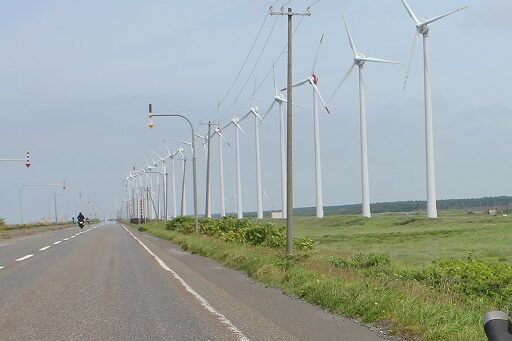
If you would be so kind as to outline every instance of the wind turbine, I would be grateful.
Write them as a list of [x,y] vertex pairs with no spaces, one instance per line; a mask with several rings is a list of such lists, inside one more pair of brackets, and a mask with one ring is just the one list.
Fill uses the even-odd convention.
[[187,160],[183,152],[183,148],[179,148],[178,151],[182,158],[182,183],[181,204],[181,216],[186,216],[186,189],[185,183],[186,167],[186,162]]
[[169,149],[165,143],[165,141],[163,141],[165,147],[167,152],[165,159],[170,159],[171,161],[172,182],[173,207],[173,218],[177,218],[176,199],[176,191],[175,172],[175,164],[174,160],[176,155],[183,151],[181,147],[176,151],[172,153],[171,153]]
[[437,218],[436,198],[435,179],[434,146],[433,138],[432,115],[432,97],[430,79],[429,46],[429,32],[430,24],[445,17],[463,10],[468,7],[462,7],[452,11],[427,19],[418,19],[406,1],[402,0],[404,6],[409,15],[413,20],[416,26],[416,30],[411,51],[404,82],[404,91],[409,74],[412,57],[413,57],[417,40],[420,34],[423,35],[424,65],[424,85],[425,107],[425,126],[426,148],[426,162],[427,184],[427,216],[430,218]]
[[216,127],[215,131],[212,135],[212,136],[217,135],[219,136],[219,165],[220,187],[220,213],[222,218],[226,215],[225,206],[224,183],[223,160],[223,149],[222,144],[223,146],[223,141],[227,143],[228,147],[230,145],[226,140],[223,135],[220,128]]
[[286,208],[287,204],[286,191],[286,149],[285,142],[286,144],[285,131],[285,114],[283,110],[283,103],[287,103],[287,101],[282,94],[278,91],[275,74],[274,65],[272,66],[273,73],[274,87],[275,93],[272,104],[264,115],[262,119],[264,120],[267,115],[271,112],[273,108],[277,102],[279,110],[280,134],[280,147],[281,169],[281,207],[282,219],[286,218]]
[[[297,87],[302,85],[308,83],[312,86],[313,90],[314,123],[314,137],[315,159],[315,172],[316,194],[316,217],[320,218],[324,216],[323,205],[322,180],[321,167],[320,144],[319,119],[318,118],[318,98],[323,104],[326,111],[330,114],[329,108],[323,99],[317,86],[319,78],[316,73],[316,65],[320,48],[323,40],[323,36],[322,34],[316,53],[312,69],[311,75],[307,78],[293,85],[292,87]],[[280,90],[283,91],[287,88]]]
[[164,201],[164,209],[163,209],[165,217],[164,220],[168,220],[167,210],[168,204],[167,206],[168,201],[167,188],[167,174],[166,161],[166,157],[162,158],[157,154],[153,152],[154,155],[159,159],[162,164],[163,177]]
[[256,173],[257,195],[257,218],[262,220],[263,216],[262,194],[261,175],[260,150],[259,125],[264,122],[258,112],[258,106],[252,106],[249,111],[240,121],[244,120],[247,116],[253,115],[255,122],[255,141],[256,163]]
[[364,77],[364,67],[366,62],[384,63],[391,64],[400,64],[402,63],[378,58],[367,57],[356,48],[345,17],[343,14],[344,22],[348,37],[349,43],[354,55],[353,62],[348,71],[344,76],[329,100],[329,104],[333,98],[352,72],[355,66],[358,66],[359,70],[359,81],[360,103],[360,126],[361,160],[362,199],[362,212],[364,217],[371,218],[369,186],[367,140],[366,117],[366,95]]
[[245,135],[245,133],[239,124],[240,120],[235,115],[229,123],[222,128],[223,130],[232,124],[235,128],[236,148],[236,182],[237,196],[236,194],[237,200],[237,219],[243,219],[242,204],[241,181],[240,168],[240,161],[239,138],[239,130]]
[[[205,163],[207,166],[208,160],[207,144],[208,142],[208,131],[204,136],[197,134],[193,134],[198,138],[203,140],[203,147],[205,159]],[[205,206],[208,208],[208,212],[206,212],[206,216],[210,218],[212,217],[211,212],[211,202],[209,194],[207,198],[207,203],[209,203]],[[210,183],[208,183],[208,193],[210,193],[210,187],[211,189]]]

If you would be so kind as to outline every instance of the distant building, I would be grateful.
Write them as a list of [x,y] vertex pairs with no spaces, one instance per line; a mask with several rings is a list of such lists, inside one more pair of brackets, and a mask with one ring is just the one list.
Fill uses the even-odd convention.
[[283,217],[283,215],[281,211],[274,211],[276,212],[272,212],[271,217],[273,219],[282,219]]
[[497,215],[498,211],[496,208],[490,208],[486,211],[488,211],[488,214],[493,216]]

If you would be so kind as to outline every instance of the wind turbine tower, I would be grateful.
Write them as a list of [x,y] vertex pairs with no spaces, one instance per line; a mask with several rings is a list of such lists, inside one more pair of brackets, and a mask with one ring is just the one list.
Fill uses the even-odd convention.
[[341,87],[341,86],[351,74],[355,66],[358,66],[359,70],[359,81],[360,103],[360,120],[361,166],[362,196],[362,212],[364,217],[371,217],[370,203],[369,184],[368,158],[367,145],[366,105],[366,95],[364,77],[364,67],[366,62],[384,63],[393,64],[402,64],[399,62],[370,57],[366,57],[364,54],[357,50],[348,26],[345,16],[343,17],[349,41],[350,46],[353,52],[353,62],[348,71],[344,76],[329,100],[329,104],[333,98]]
[[416,29],[413,44],[407,69],[404,84],[404,90],[409,73],[411,61],[414,53],[416,43],[419,35],[423,35],[424,65],[424,85],[425,107],[425,127],[426,149],[426,162],[427,184],[427,216],[430,218],[437,218],[436,198],[435,177],[434,148],[432,120],[432,97],[430,79],[429,46],[429,34],[430,24],[443,18],[467,8],[463,7],[457,9],[428,19],[418,19],[406,1],[402,0],[404,6],[409,15],[413,19]]

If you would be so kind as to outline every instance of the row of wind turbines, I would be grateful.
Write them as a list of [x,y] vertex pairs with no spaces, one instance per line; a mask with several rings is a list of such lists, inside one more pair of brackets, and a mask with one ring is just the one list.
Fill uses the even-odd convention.
[[[404,64],[396,61],[365,56],[356,46],[344,14],[343,19],[350,47],[353,53],[353,61],[327,102],[323,99],[318,86],[318,76],[315,71],[319,52],[323,39],[323,35],[319,42],[310,76],[294,84],[293,88],[308,84],[312,87],[313,101],[315,167],[316,207],[316,217],[324,217],[323,203],[319,121],[319,100],[323,105],[326,112],[330,113],[328,104],[332,101],[357,66],[359,73],[360,135],[361,159],[362,205],[362,215],[371,218],[367,142],[366,115],[366,99],[364,73],[366,63]],[[256,180],[256,210],[257,218],[263,218],[260,145],[259,128],[277,104],[278,108],[280,127],[281,205],[282,218],[286,218],[286,190],[285,113],[282,105],[288,102],[281,92],[287,89],[278,90],[276,82],[275,73],[273,71],[274,91],[274,97],[271,105],[264,115],[260,115],[258,106],[254,105],[240,118],[235,115],[226,125],[219,125],[211,136],[219,138],[218,144],[220,199],[220,216],[226,216],[224,188],[223,153],[224,143],[229,144],[222,133],[232,126],[235,130],[236,204],[236,212],[238,219],[243,218],[242,193],[240,165],[240,133],[246,135],[240,123],[251,117],[254,119]],[[401,0],[406,11],[413,21],[415,26],[414,38],[408,62],[403,86],[404,90],[409,76],[411,63],[419,36],[423,35],[424,79],[425,113],[426,165],[427,199],[427,216],[431,218],[437,218],[436,200],[434,151],[432,120],[432,98],[430,80],[429,41],[429,32],[430,24],[462,10],[467,7],[459,8],[428,19],[419,19],[405,0]],[[204,143],[208,143],[208,133],[203,136],[197,135]],[[173,170],[173,201],[175,206],[174,168]],[[167,148],[168,159],[171,154]],[[211,212],[207,212],[207,216],[211,217]],[[162,162],[166,159],[159,157]],[[185,172],[185,165],[181,170]],[[176,207],[173,214],[176,216]]]

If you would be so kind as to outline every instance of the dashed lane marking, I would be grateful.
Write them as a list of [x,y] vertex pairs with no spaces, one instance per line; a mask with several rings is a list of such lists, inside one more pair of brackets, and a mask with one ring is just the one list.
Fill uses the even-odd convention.
[[46,246],[42,248],[39,249],[39,251],[44,251],[51,247],[49,244],[48,246]]
[[18,259],[16,259],[17,262],[25,260],[33,256],[33,254],[28,254],[30,255],[27,255]]

